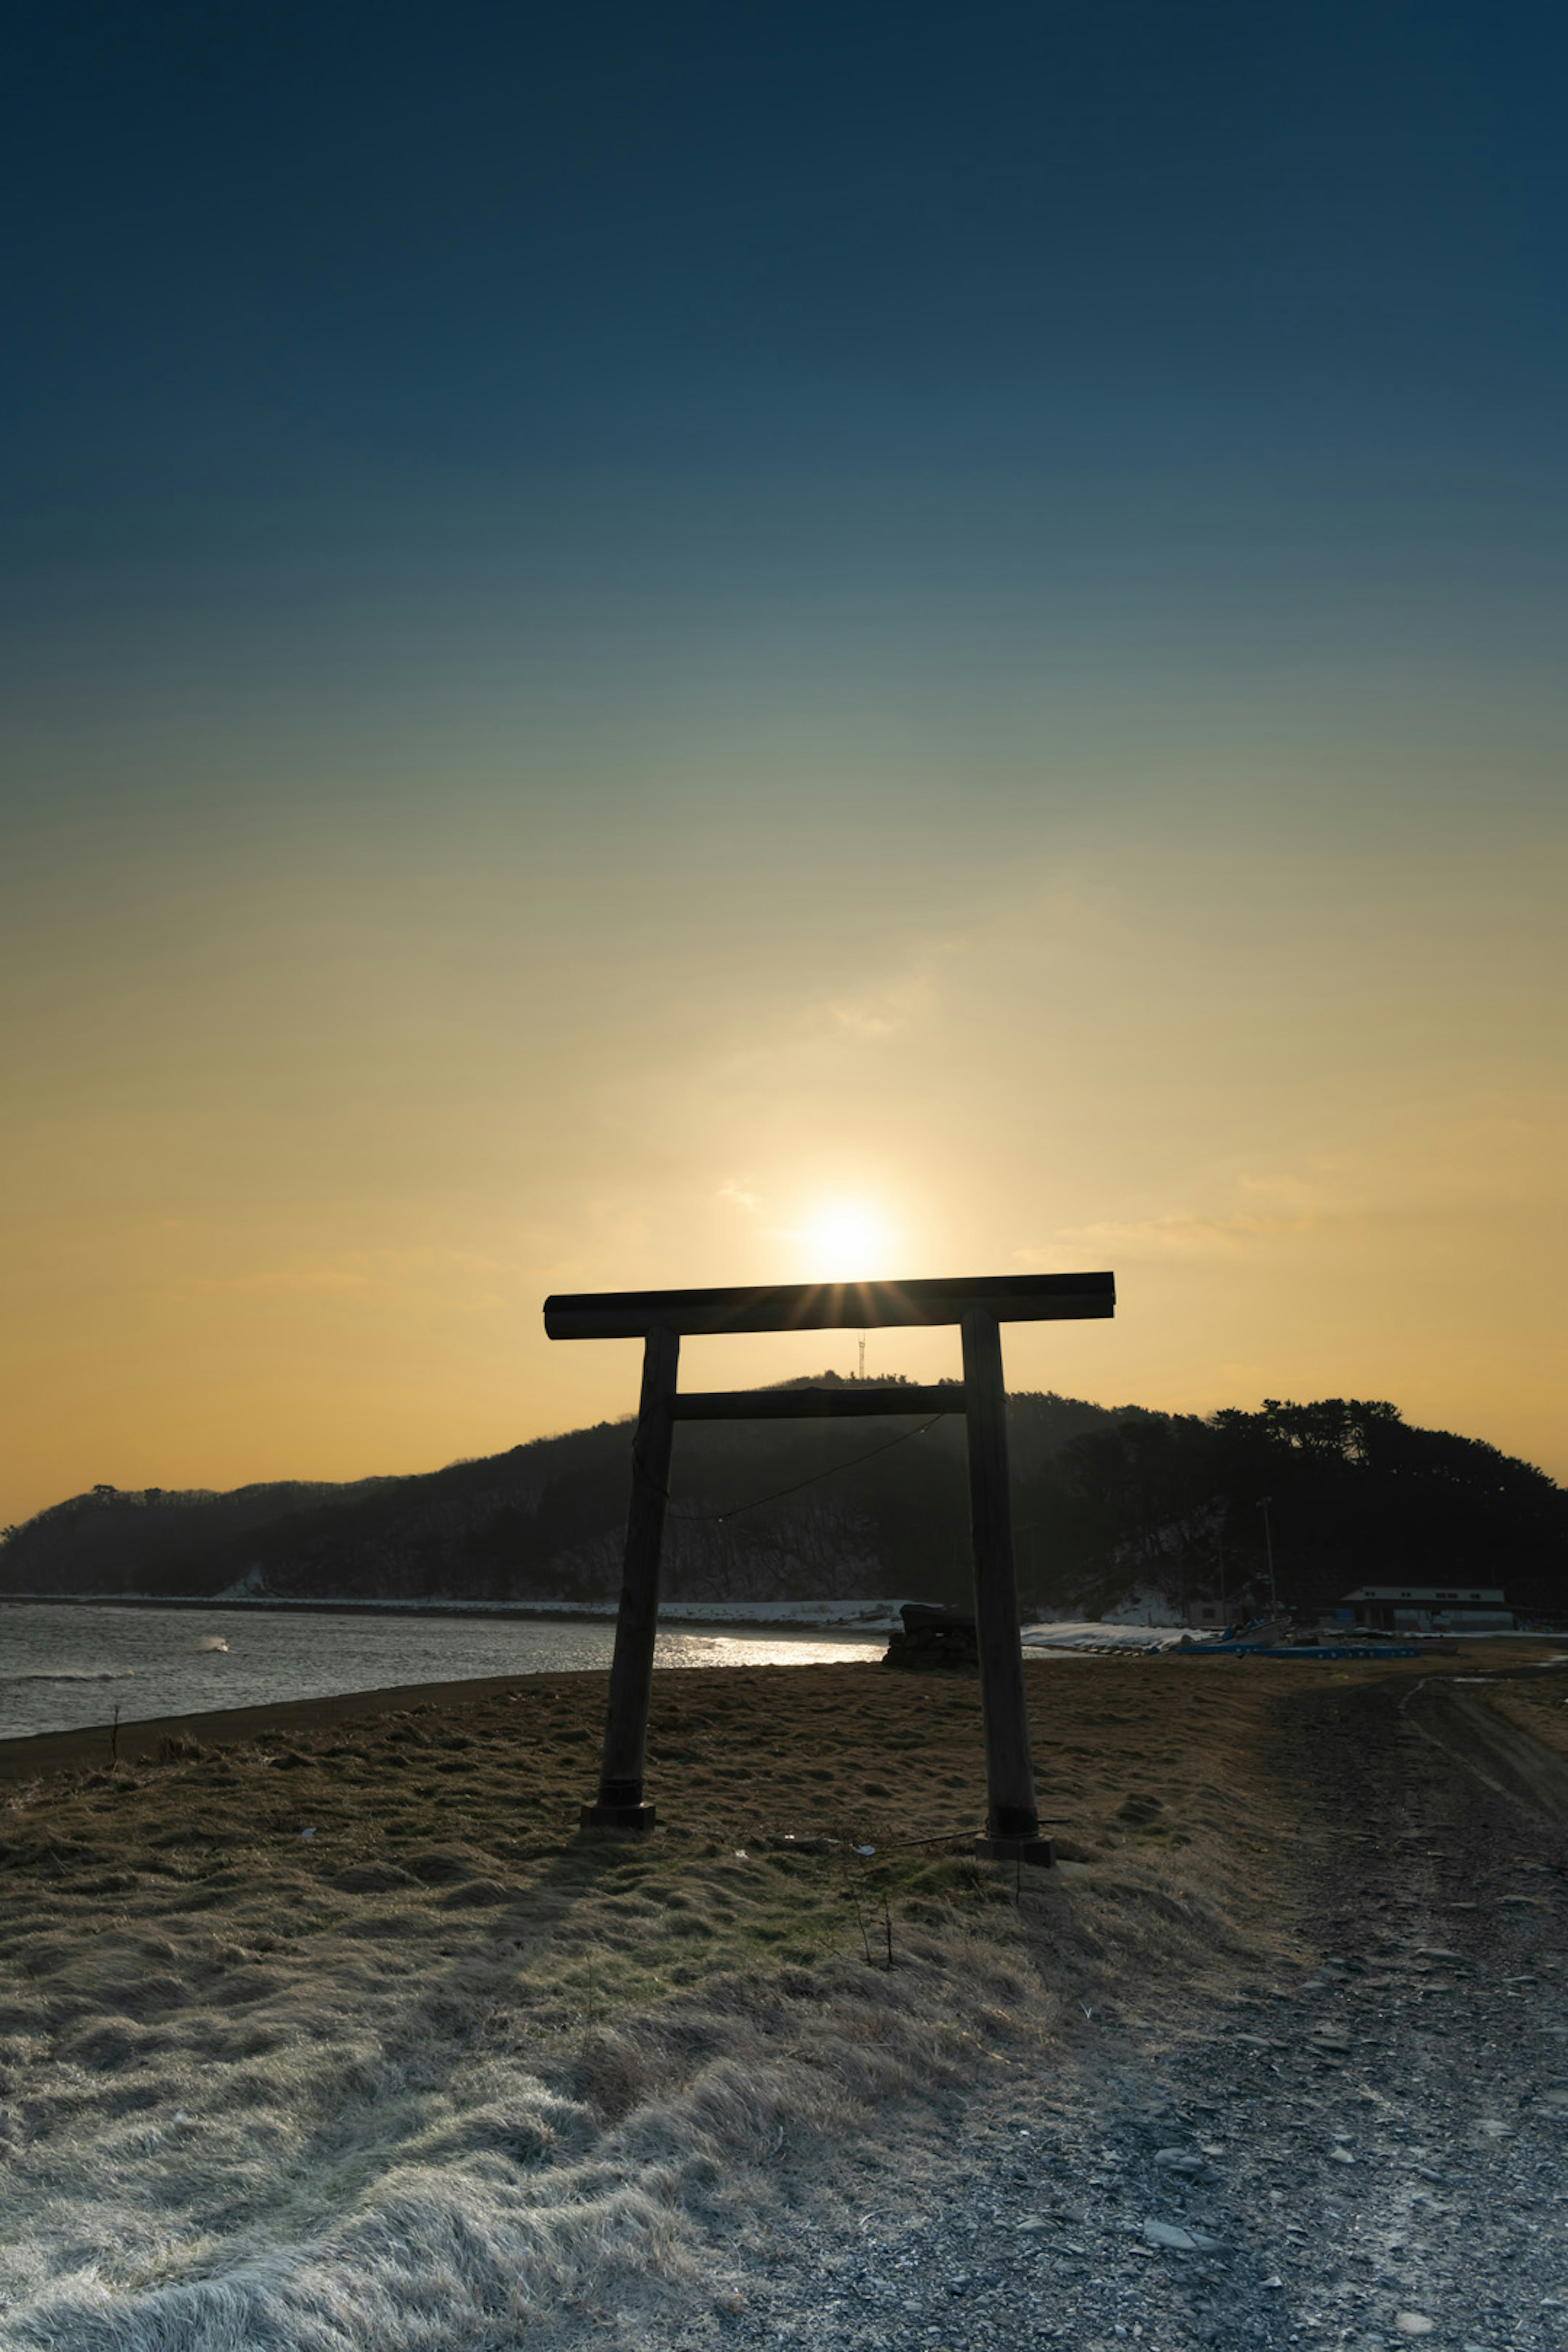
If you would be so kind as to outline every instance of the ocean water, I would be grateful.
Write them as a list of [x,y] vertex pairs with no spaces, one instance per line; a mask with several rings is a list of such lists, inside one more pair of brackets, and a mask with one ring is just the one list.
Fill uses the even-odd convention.
[[[109,1725],[116,1709],[124,1723],[414,1684],[540,1672],[605,1670],[610,1663],[615,1626],[607,1620],[561,1622],[130,1607],[19,1602],[0,1604],[0,1738]],[[658,1667],[805,1664],[880,1659],[886,1637],[817,1630],[798,1633],[660,1631],[656,1656]]]

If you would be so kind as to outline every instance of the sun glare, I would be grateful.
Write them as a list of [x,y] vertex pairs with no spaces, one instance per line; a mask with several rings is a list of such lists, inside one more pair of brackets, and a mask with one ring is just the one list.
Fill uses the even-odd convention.
[[889,1258],[894,1238],[884,1218],[860,1204],[835,1203],[822,1208],[806,1220],[800,1235],[808,1279],[838,1280],[883,1276],[891,1272]]

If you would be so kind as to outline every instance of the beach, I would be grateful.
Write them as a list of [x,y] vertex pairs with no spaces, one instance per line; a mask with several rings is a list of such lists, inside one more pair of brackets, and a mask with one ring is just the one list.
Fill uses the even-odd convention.
[[[17,1738],[188,1715],[255,1708],[426,1683],[444,1685],[535,1673],[607,1670],[615,1639],[614,1612],[602,1607],[527,1614],[445,1604],[393,1610],[327,1603],[300,1605],[9,1601],[0,1604],[0,1774],[6,1772],[5,1745]],[[838,1603],[843,1615],[870,1608],[879,1627],[833,1624],[834,1603],[773,1609],[713,1606],[709,1616],[679,1604],[666,1610],[656,1654],[660,1668],[804,1664],[879,1657],[886,1644],[886,1604]]]
[[579,1832],[576,1814],[594,1787],[606,1680],[586,1672],[387,1689],[133,1727],[111,1759],[101,1727],[32,1751],[4,1790],[1,2032],[7,2218],[0,2258],[0,2346],[75,2352],[282,2343],[307,2352],[479,2352],[499,2345],[637,2340],[685,2311],[720,2326],[701,2267],[739,2199],[753,2236],[784,2218],[787,2181],[828,2175],[840,2142],[923,2132],[999,2083],[1080,2069],[1100,2033],[1165,2042],[1260,1979],[1302,1978],[1319,1949],[1307,1865],[1331,1841],[1279,1762],[1291,1710],[1382,1685],[1420,1689],[1426,1669],[1078,1658],[1026,1665],[1042,1810],[1061,1860],[1055,1871],[1014,1873],[973,1858],[984,1792],[977,1684],[964,1675],[907,1676],[862,1664],[671,1671],[657,1675],[648,1771],[660,1826],[645,1843]]

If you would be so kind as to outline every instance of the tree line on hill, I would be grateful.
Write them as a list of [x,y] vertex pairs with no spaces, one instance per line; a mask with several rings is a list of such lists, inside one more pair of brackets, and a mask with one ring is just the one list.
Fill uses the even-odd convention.
[[[1539,1612],[1568,1609],[1568,1495],[1541,1471],[1479,1441],[1408,1426],[1391,1403],[1333,1400],[1188,1417],[1022,1392],[1007,1400],[1020,1593],[1025,1609],[1110,1607],[1137,1583],[1240,1606],[1266,1595],[1263,1498],[1268,1496],[1280,1601],[1324,1608],[1361,1582],[1502,1585],[1513,1604]],[[608,1600],[616,1593],[630,1472],[630,1423],[606,1423],[426,1474],[334,1486],[291,1482],[223,1495],[93,1488],[6,1532],[0,1545],[0,1594],[211,1597],[239,1588],[276,1597],[398,1601]],[[664,1587],[671,1600],[744,1601],[884,1596],[965,1603],[970,1578],[964,1429],[959,1414],[925,1426],[891,1413],[886,1422],[681,1424],[676,1436]]]

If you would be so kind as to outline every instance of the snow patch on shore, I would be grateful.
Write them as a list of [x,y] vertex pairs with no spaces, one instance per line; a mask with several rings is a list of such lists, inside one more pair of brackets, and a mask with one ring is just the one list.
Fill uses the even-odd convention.
[[1118,1624],[1110,1621],[1070,1621],[1027,1625],[1022,1629],[1021,1639],[1026,1654],[1038,1652],[1156,1653],[1175,1647],[1184,1638],[1195,1646],[1216,1640],[1218,1635],[1185,1634],[1183,1628],[1165,1625]]

